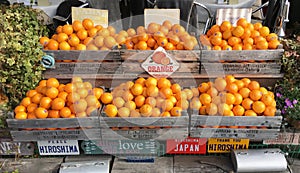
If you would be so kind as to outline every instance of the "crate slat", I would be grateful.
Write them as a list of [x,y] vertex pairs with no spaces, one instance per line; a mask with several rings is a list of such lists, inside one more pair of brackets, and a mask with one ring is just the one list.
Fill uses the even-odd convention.
[[56,51],[44,50],[44,52],[48,55],[52,56],[56,60],[93,60],[97,61],[110,60],[120,60],[120,51],[118,50],[99,51],[86,50],[84,51],[73,50],[67,51]]
[[207,50],[202,50],[201,55],[201,61],[204,62],[219,62],[220,60],[229,61],[235,61],[233,60],[240,61],[246,61],[253,60],[257,61],[266,60],[280,60],[280,59],[283,54],[284,50],[282,49],[277,49],[273,50],[248,50],[236,51],[238,50],[232,51],[227,51]]
[[15,119],[7,119],[8,127],[13,128],[68,128],[87,127],[99,127],[98,117],[88,117],[84,118],[60,118],[36,119],[19,120]]
[[190,136],[192,137],[207,138],[246,138],[258,140],[259,139],[270,139],[278,137],[279,129],[240,129],[220,128],[192,128],[190,132]]
[[38,130],[28,131],[24,130],[20,131],[11,131],[11,135],[14,141],[34,141],[53,140],[88,140],[99,139],[101,134],[100,129],[86,129],[82,130],[80,129],[76,129],[74,130]]
[[257,117],[251,116],[208,116],[196,115],[192,115],[191,118],[191,126],[195,127],[196,126],[252,126],[263,127],[261,126],[268,127],[278,128],[281,126],[282,116],[266,117],[268,116],[255,116]]
[[187,127],[185,128],[172,128],[156,129],[152,129],[126,130],[114,130],[116,131],[105,129],[101,129],[101,135],[102,139],[109,140],[129,140],[127,139],[136,140],[146,140],[153,139],[158,140],[177,139],[185,139],[188,135],[188,129]]
[[188,126],[189,118],[188,116],[183,116],[179,117],[157,117],[137,118],[122,118],[118,117],[114,118],[104,117],[100,117],[100,126],[101,128],[106,127],[145,127],[149,126],[162,127],[170,126],[175,127],[186,127]]

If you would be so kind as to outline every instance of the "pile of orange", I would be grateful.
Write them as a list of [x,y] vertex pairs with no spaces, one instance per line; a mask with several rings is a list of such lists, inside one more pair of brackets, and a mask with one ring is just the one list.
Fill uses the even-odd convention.
[[146,28],[142,26],[137,27],[137,29],[130,28],[127,30],[128,36],[125,42],[127,49],[148,50],[154,50],[160,46],[167,50],[192,50],[198,43],[196,37],[192,36],[186,31],[184,27],[179,24],[172,24],[170,21],[166,20],[161,25],[156,23],[150,23]]
[[[212,115],[235,116],[275,116],[276,110],[276,102],[274,98],[274,93],[261,86],[258,81],[247,79],[249,78],[237,79],[233,75],[228,75],[223,78],[216,78],[214,82],[206,82],[202,83],[198,86],[199,96],[195,98],[195,102],[197,102],[198,107],[191,107],[195,110],[199,110],[199,115]],[[198,105],[200,100],[200,106]],[[193,101],[191,104],[194,105]]]
[[276,49],[280,43],[278,40],[278,36],[274,33],[270,33],[269,27],[264,26],[258,22],[254,24],[250,23],[244,18],[240,18],[237,22],[235,27],[229,21],[225,21],[220,25],[213,25],[208,31],[205,35],[201,35],[200,38],[202,44],[214,50],[257,50]]
[[50,78],[46,80],[41,80],[36,88],[28,91],[25,98],[23,98],[21,102],[14,110],[16,119],[31,119],[60,118],[67,118],[82,117],[86,117],[90,115],[99,108],[100,108],[101,104],[99,100],[103,92],[103,88],[94,88],[90,82],[85,82],[79,77],[72,77],[72,83],[62,84],[55,78]]
[[166,78],[161,78],[157,79],[152,77],[146,79],[141,77],[134,81],[130,81],[121,84],[113,89],[113,91],[109,93],[107,92],[102,95],[103,97],[106,95],[105,99],[101,97],[101,100],[105,105],[104,111],[108,117],[178,117],[182,115],[182,111],[189,109],[189,101],[195,94],[193,90],[189,89],[182,89],[180,85],[176,83],[172,84],[170,80]]

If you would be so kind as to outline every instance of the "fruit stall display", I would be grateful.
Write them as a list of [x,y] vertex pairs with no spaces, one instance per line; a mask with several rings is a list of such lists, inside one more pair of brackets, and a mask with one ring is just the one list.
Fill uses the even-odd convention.
[[[252,50],[212,50],[202,41],[208,41],[213,45],[225,31],[230,30],[235,38],[242,37],[241,33],[244,23],[239,27],[217,31],[218,26],[214,26],[206,36],[195,37],[189,34],[179,25],[165,22],[161,25],[157,24],[151,24],[147,27],[140,27],[116,33],[116,29],[112,27],[93,26],[93,22],[87,19],[81,22],[76,21],[71,25],[59,26],[52,38],[42,37],[39,42],[44,46],[45,52],[56,60],[53,68],[47,69],[44,73],[45,79],[33,91],[29,91],[25,98],[15,110],[15,119],[7,119],[13,139],[17,141],[33,141],[55,139],[73,139],[80,140],[103,139],[151,139],[166,140],[170,138],[201,137],[221,137],[257,139],[274,138],[280,129],[281,117],[276,115],[276,104],[273,93],[265,88],[273,85],[277,79],[282,77],[279,62],[283,49],[261,50],[255,50],[260,47],[253,41]],[[153,78],[140,66],[154,51],[158,46],[165,48],[167,53],[171,56],[180,64],[179,69],[167,78]],[[260,34],[263,38],[260,42],[275,38],[274,34],[268,34],[265,28],[253,33]],[[152,59],[159,65],[169,64],[162,58]],[[235,39],[240,46],[242,38]],[[234,49],[239,46],[230,46]],[[55,85],[50,84],[54,81]]]

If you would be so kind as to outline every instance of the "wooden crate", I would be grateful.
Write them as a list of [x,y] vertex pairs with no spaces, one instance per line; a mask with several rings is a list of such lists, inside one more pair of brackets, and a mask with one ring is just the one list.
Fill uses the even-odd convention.
[[146,140],[153,139],[157,140],[176,139],[184,139],[188,136],[189,118],[188,114],[185,110],[180,117],[133,117],[124,118],[120,117],[114,117],[116,118],[107,117],[105,113],[102,111],[100,118],[101,135],[102,139],[107,140]]
[[62,119],[64,118],[52,119],[31,119],[25,120],[7,119],[8,126],[11,130],[11,136],[14,141],[32,141],[55,140],[81,140],[96,139],[100,138],[100,133],[98,117],[96,115],[95,117],[79,118],[70,118]]
[[[280,130],[282,120],[282,116],[266,117],[268,116],[256,116],[258,117],[250,116],[211,116],[191,114],[190,137],[211,138],[239,138],[258,139],[260,140],[265,139],[269,139],[276,138]],[[230,126],[237,126],[240,128],[230,128]]]

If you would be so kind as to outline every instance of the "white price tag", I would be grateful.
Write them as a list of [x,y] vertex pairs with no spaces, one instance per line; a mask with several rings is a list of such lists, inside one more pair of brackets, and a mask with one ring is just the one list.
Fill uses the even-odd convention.
[[80,154],[79,151],[78,141],[76,140],[54,140],[52,141],[39,141],[37,142],[40,155],[78,155]]

